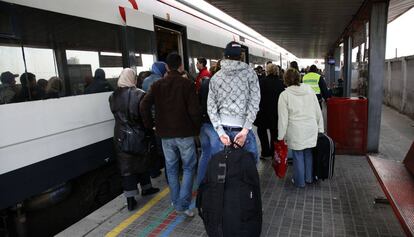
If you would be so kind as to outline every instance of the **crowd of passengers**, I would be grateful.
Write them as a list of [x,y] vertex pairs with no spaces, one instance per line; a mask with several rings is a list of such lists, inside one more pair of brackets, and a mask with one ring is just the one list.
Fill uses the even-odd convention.
[[[321,103],[330,96],[324,78],[315,65],[300,71],[296,62],[292,62],[286,71],[271,62],[266,62],[265,71],[260,65],[254,69],[242,61],[242,51],[240,43],[230,42],[224,50],[224,57],[208,69],[206,58],[198,58],[196,66],[199,72],[193,81],[184,69],[182,59],[177,53],[170,53],[164,62],[155,62],[149,72],[142,72],[137,76],[133,69],[125,68],[121,73],[117,82],[117,87],[109,98],[110,108],[115,118],[114,141],[117,158],[122,178],[122,185],[129,210],[133,210],[137,203],[135,197],[138,193],[138,182],[143,196],[157,193],[160,189],[152,187],[151,179],[159,176],[165,162],[165,174],[171,193],[171,201],[176,211],[190,217],[195,216],[190,207],[194,179],[197,186],[203,181],[210,158],[227,146],[237,144],[255,155],[256,163],[259,159],[266,159],[274,155],[273,143],[284,139],[292,151],[294,174],[292,180],[295,186],[302,187],[313,182],[312,169],[312,148],[316,146],[318,132],[324,132]],[[23,73],[20,77],[21,88],[16,85],[17,75],[7,71],[1,74],[0,97],[0,104],[62,97],[63,81],[57,77],[53,77],[48,80],[41,79],[37,80],[33,73]],[[105,72],[99,68],[84,89],[85,94],[110,91],[114,90],[105,78]],[[251,129],[254,124],[257,128],[257,133],[262,148],[259,156],[255,135]],[[132,153],[125,142],[139,142]],[[201,148],[201,154],[198,160],[197,146]]]
[[[122,71],[118,81],[118,87],[109,98],[110,107],[116,121],[114,137],[123,180],[123,187],[129,210],[133,210],[137,204],[135,198],[138,193],[137,182],[141,185],[143,195],[155,193],[160,190],[151,186],[151,177],[158,177],[160,167],[151,166],[146,159],[163,159],[165,163],[165,174],[171,193],[171,202],[177,213],[191,217],[195,214],[190,208],[194,179],[197,187],[204,180],[209,160],[226,146],[238,145],[255,155],[256,162],[273,156],[272,144],[276,141],[285,140],[292,151],[294,174],[292,181],[296,187],[302,187],[313,182],[312,173],[312,148],[316,146],[317,134],[324,132],[323,120],[320,103],[329,96],[326,83],[314,64],[302,76],[296,62],[292,62],[289,69],[284,72],[281,67],[270,62],[266,63],[265,70],[259,67],[254,69],[242,61],[241,44],[231,41],[224,50],[224,57],[208,69],[206,58],[198,58],[196,66],[199,72],[194,81],[190,79],[183,66],[182,58],[176,53],[169,54],[165,62],[156,62],[152,65],[151,72],[142,73],[137,77],[134,70],[127,68]],[[124,150],[122,141],[125,137],[125,131],[132,128],[151,140],[151,155],[130,154]],[[259,154],[255,135],[252,130],[253,125],[257,126],[257,131],[261,146],[261,156]],[[201,147],[201,154],[198,160],[197,146]]]
[[[64,85],[63,80],[58,77],[54,76],[48,79],[37,79],[35,74],[30,72],[22,73],[20,76],[9,71],[1,72],[0,97],[0,104],[5,104],[46,99],[57,98],[64,96]],[[99,68],[95,72],[94,77],[85,77],[84,94],[88,94],[113,91],[114,89],[106,79],[104,70]],[[16,78],[19,78],[20,84],[16,84]]]

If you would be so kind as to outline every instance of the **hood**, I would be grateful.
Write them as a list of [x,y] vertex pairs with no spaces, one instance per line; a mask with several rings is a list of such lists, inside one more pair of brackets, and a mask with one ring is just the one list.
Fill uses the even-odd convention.
[[303,96],[311,94],[315,94],[314,93],[311,87],[308,85],[301,83],[300,86],[294,86],[296,85],[290,86],[284,90],[288,93],[292,94],[296,96]]
[[105,73],[103,69],[98,68],[98,69],[95,70],[95,73],[94,80],[105,80]]
[[158,75],[162,77],[166,72],[166,64],[163,62],[155,62],[152,66],[152,70],[151,68],[152,73]]
[[222,73],[227,74],[234,74],[235,72],[244,70],[250,68],[249,65],[244,62],[233,60],[223,59],[220,64]]

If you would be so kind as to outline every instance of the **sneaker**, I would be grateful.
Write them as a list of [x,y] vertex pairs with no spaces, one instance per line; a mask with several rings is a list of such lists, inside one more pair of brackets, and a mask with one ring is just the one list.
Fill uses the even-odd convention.
[[182,215],[182,214],[187,216],[188,217],[194,217],[195,215],[195,214],[192,210],[188,209],[184,211],[177,211],[178,214]]

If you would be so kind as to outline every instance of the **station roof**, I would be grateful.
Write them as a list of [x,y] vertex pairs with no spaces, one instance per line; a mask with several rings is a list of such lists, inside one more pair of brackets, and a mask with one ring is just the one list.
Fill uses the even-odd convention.
[[[206,0],[211,4],[235,18],[300,58],[323,58],[337,41],[363,5],[365,0],[290,0],[265,0],[261,1],[241,0]],[[405,12],[414,6],[414,0],[391,0],[389,10],[389,22]]]

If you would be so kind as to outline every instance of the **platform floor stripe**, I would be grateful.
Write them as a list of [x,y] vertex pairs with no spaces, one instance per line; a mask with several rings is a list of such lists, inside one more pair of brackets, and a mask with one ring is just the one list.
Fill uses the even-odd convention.
[[[143,229],[143,231],[138,234],[138,237],[145,237],[149,235],[152,231],[158,227],[169,218],[170,218],[171,214],[175,213],[174,212],[174,207],[171,206],[163,212],[157,219],[148,225]],[[174,217],[175,219],[175,216]]]
[[[164,232],[159,235],[161,237],[168,237],[174,230],[177,226],[179,224],[183,222],[187,217],[183,216],[185,215],[180,215],[173,221],[175,222],[170,223]],[[194,209],[195,207],[195,200],[193,200],[190,206],[190,209]],[[191,217],[194,218],[196,217]]]
[[133,215],[126,219],[113,229],[104,236],[106,237],[115,237],[117,236],[133,222],[144,214],[160,201],[163,198],[169,193],[169,188],[165,188],[163,191],[158,194],[153,198],[145,205],[141,208],[135,213]]

